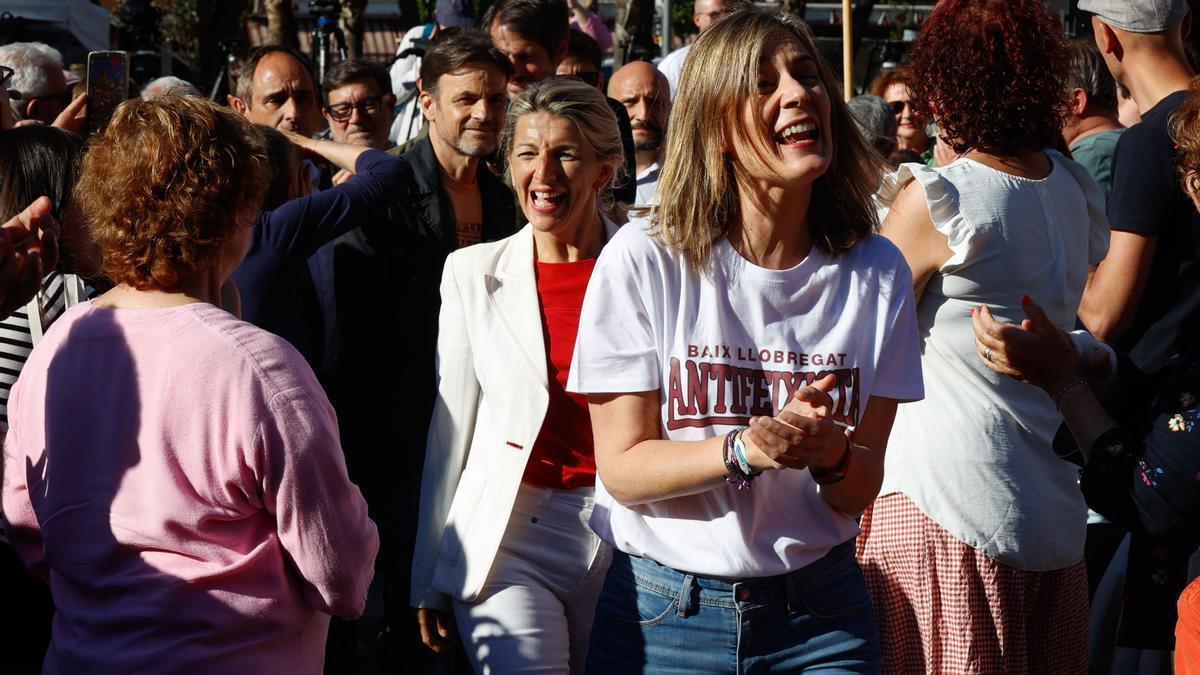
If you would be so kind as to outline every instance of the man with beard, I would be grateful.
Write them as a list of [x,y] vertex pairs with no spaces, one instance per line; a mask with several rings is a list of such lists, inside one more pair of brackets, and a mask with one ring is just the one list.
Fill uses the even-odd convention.
[[625,65],[612,75],[608,87],[608,95],[623,105],[630,119],[636,158],[636,184],[637,196],[634,205],[640,207],[649,206],[655,197],[664,148],[665,134],[669,118],[671,103],[669,82],[664,74],[647,62],[637,61]]
[[412,166],[413,180],[392,196],[386,209],[332,246],[334,318],[332,357],[325,380],[337,412],[349,474],[362,490],[382,539],[374,591],[382,592],[385,630],[381,646],[385,672],[429,672],[434,655],[422,646],[409,607],[408,591],[425,442],[436,392],[435,357],[442,268],[447,255],[458,248],[483,241],[495,241],[515,232],[515,200],[511,191],[480,160],[495,150],[507,107],[506,87],[513,67],[492,45],[487,35],[476,29],[446,28],[432,38],[419,70],[420,107],[429,125],[429,136],[415,140],[402,156]]

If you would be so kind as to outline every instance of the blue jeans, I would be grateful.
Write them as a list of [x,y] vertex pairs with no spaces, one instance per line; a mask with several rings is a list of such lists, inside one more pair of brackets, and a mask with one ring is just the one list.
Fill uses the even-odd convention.
[[877,628],[863,575],[855,559],[853,539],[837,546],[822,558],[801,569],[785,575],[732,582],[699,577],[662,566],[650,560],[615,551],[599,600],[591,637],[586,672],[601,675],[633,673],[878,673],[881,667]]

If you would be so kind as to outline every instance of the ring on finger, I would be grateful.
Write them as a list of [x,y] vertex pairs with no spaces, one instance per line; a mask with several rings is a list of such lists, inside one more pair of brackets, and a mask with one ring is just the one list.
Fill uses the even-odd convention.
[[990,347],[986,349],[984,355],[985,360],[992,363],[992,355],[993,351]]

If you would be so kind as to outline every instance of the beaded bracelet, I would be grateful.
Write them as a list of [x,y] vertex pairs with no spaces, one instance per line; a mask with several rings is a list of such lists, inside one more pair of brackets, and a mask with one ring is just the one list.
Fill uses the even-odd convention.
[[743,440],[745,429],[740,429],[733,438],[733,449],[737,464],[742,473],[746,474],[752,478],[760,474],[762,472],[754,470],[747,457]]
[[810,473],[813,479],[818,485],[825,486],[831,485],[842,481],[847,475],[853,453],[852,449],[852,445],[847,435],[845,447],[843,454],[837,465],[829,469],[822,470],[809,467]]
[[747,427],[741,427],[731,431],[726,434],[722,447],[723,460],[727,473],[725,477],[728,484],[735,485],[740,489],[750,489],[754,474],[743,471],[738,462],[735,447],[736,438]]

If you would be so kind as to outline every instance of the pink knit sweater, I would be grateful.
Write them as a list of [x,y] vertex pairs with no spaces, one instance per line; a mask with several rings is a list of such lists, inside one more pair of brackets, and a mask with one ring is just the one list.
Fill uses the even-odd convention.
[[104,309],[85,303],[63,314],[32,353],[9,399],[10,430],[4,445],[3,507],[10,539],[32,571],[49,578],[57,610],[45,672],[124,673],[128,672],[321,673],[329,613],[355,618],[363,610],[379,541],[359,490],[348,481],[333,410],[304,360],[283,340],[207,304],[143,310]]

